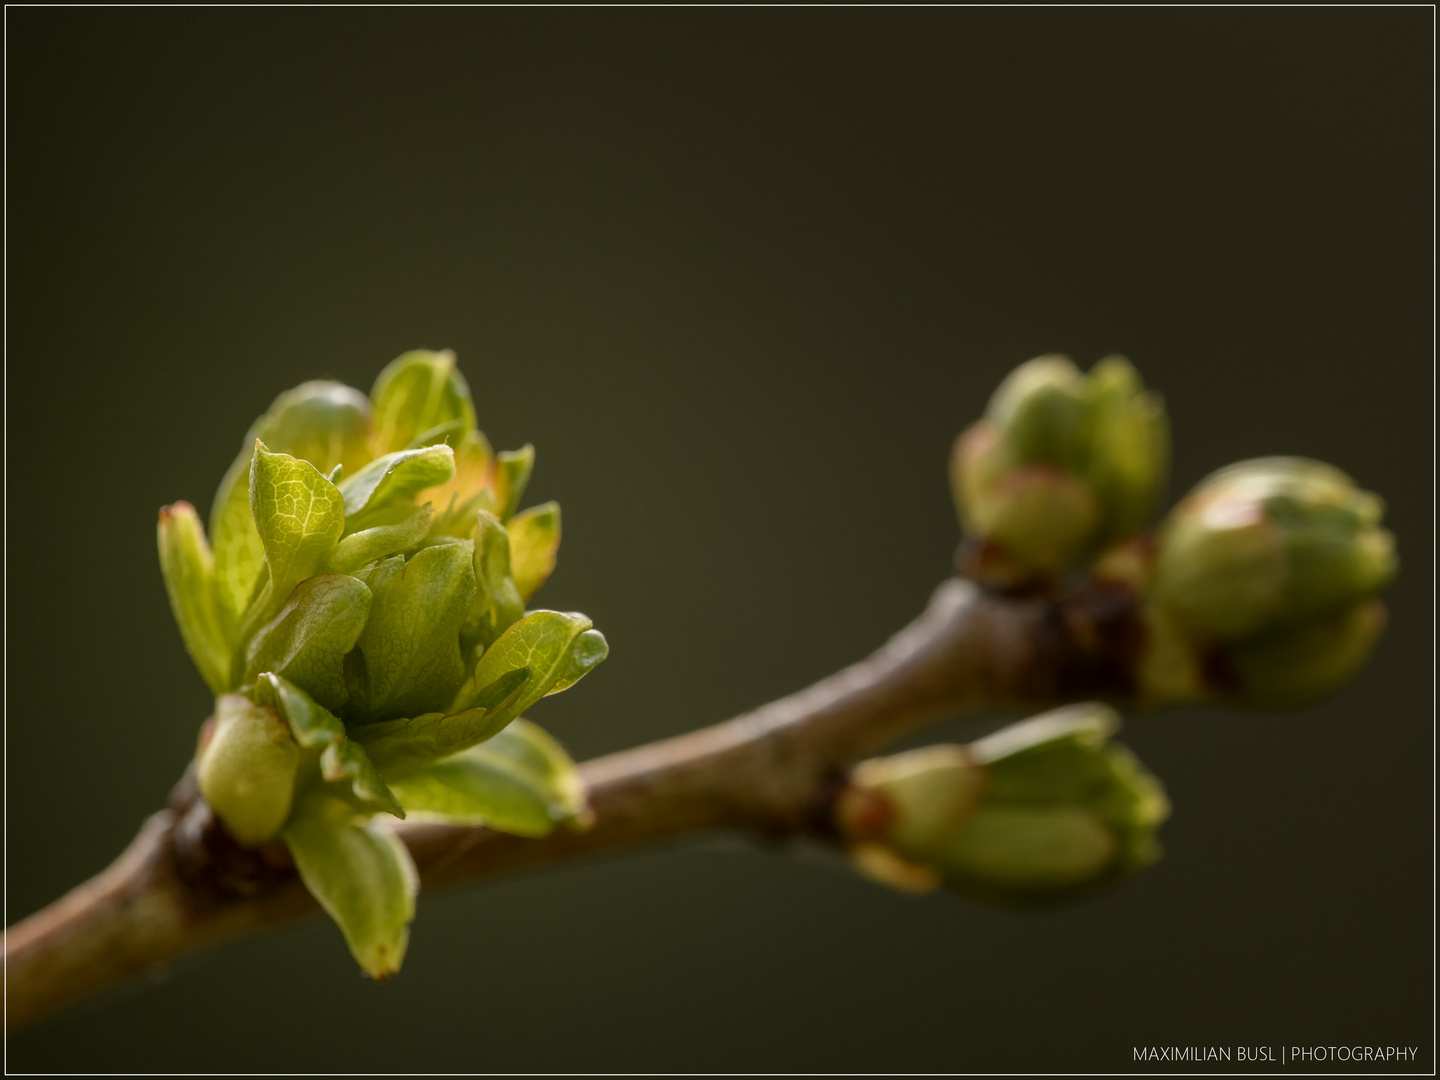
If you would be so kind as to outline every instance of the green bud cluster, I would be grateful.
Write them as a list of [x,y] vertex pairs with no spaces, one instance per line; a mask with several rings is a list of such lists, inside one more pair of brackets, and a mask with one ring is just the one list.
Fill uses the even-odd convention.
[[982,902],[1007,906],[1053,903],[1077,897],[1153,863],[1161,853],[1155,834],[1170,811],[1161,783],[1124,747],[1109,741],[1118,728],[1118,716],[1104,705],[1088,704],[1063,708],[1008,727],[969,746],[932,746],[862,763],[852,771],[849,785],[836,802],[836,825],[853,863],[866,875],[903,890],[926,891],[942,885]]
[[361,967],[378,979],[399,969],[412,917],[416,875],[407,851],[383,821],[407,817],[472,824],[533,836],[586,821],[585,795],[574,765],[555,741],[519,716],[542,697],[566,689],[607,657],[606,641],[584,615],[525,608],[554,568],[560,533],[559,507],[554,502],[516,513],[535,459],[532,447],[496,455],[476,426],[471,394],[450,352],[407,352],[384,369],[369,396],[334,382],[309,382],[281,395],[255,424],[216,494],[208,537],[191,505],[181,502],[161,510],[157,537],[167,592],[187,648],[217,701],[197,748],[198,789],[227,829],[243,845],[285,842],[306,885],[340,926]]
[[1169,454],[1168,423],[1159,397],[1144,390],[1135,369],[1122,356],[1107,357],[1084,376],[1066,356],[1045,356],[1026,362],[1009,375],[993,395],[984,418],[965,431],[955,444],[950,471],[954,499],[969,541],[968,572],[977,579],[1003,586],[1022,586],[1053,581],[1106,546],[1135,534],[1143,525],[1166,480]]
[[1349,476],[1326,464],[1301,458],[1275,457],[1234,464],[1205,479],[1175,507],[1158,530],[1146,589],[1152,644],[1144,678],[1153,696],[1175,698],[1222,694],[1258,704],[1295,704],[1330,693],[1349,680],[1367,658],[1385,623],[1385,612],[1378,597],[1398,569],[1393,535],[1379,525],[1384,505],[1378,496],[1360,490]]

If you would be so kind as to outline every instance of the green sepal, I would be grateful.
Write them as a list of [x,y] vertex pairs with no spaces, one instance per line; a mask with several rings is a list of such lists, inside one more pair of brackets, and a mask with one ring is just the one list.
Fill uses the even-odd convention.
[[219,695],[229,688],[232,646],[217,598],[213,559],[197,514],[190,504],[182,501],[161,509],[157,529],[160,563],[170,604],[187,650],[213,694]]
[[353,533],[371,527],[382,515],[399,507],[409,507],[417,493],[427,488],[444,483],[455,474],[454,452],[444,444],[394,452],[378,458],[341,482],[339,490],[343,496],[347,531]]
[[264,549],[270,584],[266,588],[267,601],[260,601],[259,616],[266,617],[285,603],[295,585],[320,571],[342,535],[345,522],[344,506],[339,490],[309,462],[286,454],[272,453],[257,439],[251,470],[250,489],[251,512]]
[[448,705],[466,676],[460,649],[460,628],[470,611],[475,585],[472,541],[460,541],[422,549],[407,561],[395,556],[377,565],[365,576],[374,598],[369,619],[357,646],[365,668],[363,680],[351,679],[350,687],[361,691],[352,714],[361,722],[442,710]]
[[378,525],[344,536],[327,560],[326,569],[340,573],[351,573],[379,559],[416,548],[424,541],[430,530],[433,508],[427,504],[416,509],[398,523]]
[[511,551],[509,534],[498,518],[482,509],[476,513],[474,557],[476,588],[470,613],[462,630],[462,645],[468,649],[476,645],[488,646],[524,614],[524,603],[511,573]]
[[321,754],[320,763],[322,776],[327,783],[336,784],[348,781],[349,787],[346,793],[357,809],[389,813],[402,819],[407,815],[399,801],[382,779],[362,746],[353,740],[343,738],[328,745]]
[[508,672],[486,688],[471,707],[449,714],[437,712],[361,726],[355,734],[384,776],[393,777],[441,758],[457,753],[494,735],[497,729],[490,719],[493,714],[506,707],[523,691],[530,674],[528,667]]
[[256,678],[252,695],[257,705],[272,707],[289,726],[292,736],[300,747],[307,749],[322,748],[346,737],[344,723],[309,696],[306,692],[287,679],[272,672],[263,672]]
[[352,954],[366,973],[377,980],[393,974],[400,968],[408,941],[408,929],[414,915],[418,876],[408,850],[394,833],[374,822],[361,821],[348,802],[318,791],[299,806],[282,833],[304,885],[341,928]]
[[421,820],[467,825],[486,825],[499,831],[530,837],[546,836],[557,824],[581,821],[586,809],[584,784],[574,763],[556,741],[536,725],[519,718],[490,739],[460,753],[404,774],[390,785],[403,806]]
[[207,726],[197,757],[197,782],[202,795],[235,839],[244,845],[256,845],[271,839],[280,831],[290,812],[301,751],[274,710],[260,706],[238,694],[222,694],[217,698],[213,724]]
[[553,501],[526,510],[512,517],[506,527],[509,538],[511,573],[521,599],[526,602],[548,578],[554,569],[561,536],[560,506]]
[[533,471],[535,453],[533,445],[527,444],[519,450],[501,452],[496,456],[493,485],[494,493],[494,512],[502,522],[507,521],[515,512]]
[[344,671],[344,656],[354,648],[367,624],[373,605],[371,591],[353,576],[316,574],[297,585],[282,610],[254,636],[245,655],[242,683],[252,683],[261,672],[276,672],[305,690],[313,699],[332,711],[339,711],[349,698]]
[[328,474],[343,466],[344,471],[354,471],[368,461],[369,400],[358,391],[335,382],[311,381],[279,395],[266,413],[255,421],[243,441],[242,448],[223,478],[212,504],[209,533],[215,554],[217,597],[221,613],[231,627],[237,626],[251,598],[264,561],[264,550],[251,513],[249,487],[255,440],[260,439],[272,450],[308,460],[319,470]]
[[[582,614],[537,610],[511,626],[482,654],[473,674],[460,689],[450,707],[454,713],[472,706],[503,679],[522,669],[529,672],[519,692],[503,706],[487,716],[486,721],[497,731],[567,679],[561,689],[571,684],[605,658],[603,653],[595,657],[595,638],[580,639],[594,624]],[[583,652],[578,673],[575,667],[577,644]]]
[[404,354],[389,364],[378,377],[371,392],[373,440],[378,453],[392,452],[409,446],[436,429],[455,424],[462,434],[475,427],[475,415],[468,386],[456,366],[454,353],[449,350],[439,351],[415,350]]

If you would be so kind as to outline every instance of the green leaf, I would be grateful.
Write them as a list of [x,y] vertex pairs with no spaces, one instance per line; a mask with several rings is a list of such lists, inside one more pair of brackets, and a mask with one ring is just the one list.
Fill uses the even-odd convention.
[[507,521],[517,508],[532,473],[535,455],[533,445],[528,444],[517,451],[502,452],[496,456],[493,485],[495,513],[503,521]]
[[475,584],[472,541],[462,541],[423,549],[406,562],[397,557],[378,564],[367,577],[374,599],[369,620],[358,644],[365,666],[365,696],[354,716],[363,721],[411,715],[444,709],[465,677],[459,639],[460,628],[470,610]]
[[256,438],[272,450],[307,459],[323,473],[342,468],[351,473],[368,461],[369,400],[360,392],[332,381],[308,382],[279,395],[266,413],[255,421],[243,442],[243,447],[223,479],[211,507],[210,534],[215,554],[219,606],[228,626],[237,626],[254,592],[264,559],[264,550],[251,513],[248,485]]
[[378,980],[395,973],[401,965],[408,941],[408,928],[413,918],[418,879],[410,854],[396,835],[374,822],[361,823],[347,802],[317,794],[299,807],[282,834],[301,877],[311,893],[340,927],[353,955],[367,974]]
[[297,744],[306,749],[323,747],[345,738],[345,728],[342,721],[316,702],[302,689],[283,677],[267,671],[256,678],[254,697],[257,704],[271,707],[286,721]]
[[476,645],[488,646],[524,614],[524,604],[511,574],[510,541],[506,528],[489,512],[478,510],[475,531],[474,564],[476,588],[471,610],[462,632],[462,642],[467,648]]
[[519,718],[489,740],[446,759],[431,763],[396,780],[391,786],[402,805],[420,819],[465,825],[487,825],[500,831],[531,837],[548,835],[558,823],[578,820],[585,811],[584,787],[574,763],[555,740],[537,726]]
[[229,685],[232,646],[217,598],[213,559],[197,514],[188,502],[179,502],[160,510],[157,535],[161,567],[172,611],[179,626],[186,648],[213,694],[222,694]]
[[425,433],[458,420],[462,432],[475,427],[475,417],[469,389],[456,367],[454,353],[448,350],[437,352],[417,350],[404,354],[388,365],[378,377],[371,394],[373,405],[373,439],[378,452],[385,453],[405,448]]
[[454,447],[455,475],[445,483],[423,492],[421,496],[434,504],[439,512],[433,526],[437,533],[470,539],[474,534],[476,509],[493,510],[495,496],[491,487],[494,469],[494,454],[484,434],[472,429]]
[[270,579],[268,608],[272,611],[287,600],[293,587],[318,572],[342,536],[345,522],[344,504],[339,491],[309,462],[286,454],[272,453],[258,439],[251,471],[250,496],[252,514],[264,548]]
[[[572,663],[577,643],[592,658],[595,644],[594,637],[581,643],[580,639],[593,625],[589,617],[576,613],[536,611],[511,626],[481,657],[471,678],[461,688],[452,705],[452,711],[469,708],[518,670],[525,669],[529,672],[521,689],[485,718],[491,733],[500,729],[573,674]],[[600,661],[593,660],[570,681],[574,681]]]
[[529,509],[512,517],[507,526],[510,544],[512,574],[521,599],[527,601],[549,577],[554,568],[561,536],[559,504],[553,501]]
[[272,672],[290,680],[326,708],[336,712],[345,704],[348,696],[344,672],[344,657],[358,642],[374,605],[370,591],[360,580],[343,575],[317,575],[299,583],[280,612],[254,636],[247,651],[242,683],[253,682],[261,672]]
[[546,693],[546,697],[567,689],[608,657],[608,643],[600,631],[591,629],[586,631],[578,637],[572,647],[569,660],[560,677]]
[[352,533],[341,540],[327,560],[327,569],[341,573],[352,572],[378,559],[418,547],[429,532],[433,510],[429,504],[416,509],[400,522],[393,524],[379,525]]
[[357,809],[390,813],[399,818],[405,818],[405,811],[385,783],[361,745],[346,738],[331,743],[323,752],[320,761],[322,777],[329,783],[339,783],[348,780],[350,784],[349,795]]
[[344,498],[344,509],[348,531],[354,532],[369,526],[373,518],[397,507],[409,507],[418,492],[449,480],[455,474],[454,453],[448,446],[439,445],[395,452],[376,459],[341,482],[339,489]]
[[223,694],[217,698],[214,720],[203,729],[201,745],[197,755],[197,781],[201,793],[235,839],[245,845],[260,844],[278,834],[290,811],[301,752],[284,724],[272,709],[259,706],[239,694]]
[[529,668],[521,668],[510,672],[489,686],[472,707],[449,715],[436,712],[358,727],[355,735],[385,777],[391,777],[460,751],[494,735],[497,729],[488,718],[518,697],[530,675]]

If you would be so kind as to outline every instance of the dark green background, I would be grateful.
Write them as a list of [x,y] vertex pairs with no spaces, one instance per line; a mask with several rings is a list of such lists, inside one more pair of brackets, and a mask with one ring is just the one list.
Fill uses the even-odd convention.
[[[204,511],[248,424],[282,388],[325,374],[366,388],[385,361],[414,346],[456,348],[494,443],[539,447],[531,501],[562,500],[566,541],[543,604],[589,612],[611,640],[612,658],[593,678],[534,712],[581,758],[711,722],[806,684],[865,653],[920,610],[958,541],[943,470],[950,442],[1011,365],[1044,351],[1129,354],[1169,402],[1176,442],[1173,495],[1226,461],[1282,451],[1330,459],[1386,498],[1403,559],[1388,634],[1369,669],[1336,700],[1285,716],[1192,709],[1130,720],[1126,739],[1167,782],[1175,804],[1164,862],[1118,893],[1059,915],[997,914],[942,895],[916,901],[857,880],[835,860],[719,839],[564,867],[423,899],[403,975],[378,989],[361,978],[332,925],[319,920],[183,962],[153,983],[116,991],[9,1042],[11,1069],[830,1070],[1128,1069],[1134,1045],[1413,1044],[1431,1062],[1431,13],[1428,9],[488,10],[45,10],[8,8],[8,512],[7,919],[21,918],[107,863],[182,771],[208,701],[170,619],[154,554],[155,509],[183,497]],[[950,729],[967,738],[997,717]]]

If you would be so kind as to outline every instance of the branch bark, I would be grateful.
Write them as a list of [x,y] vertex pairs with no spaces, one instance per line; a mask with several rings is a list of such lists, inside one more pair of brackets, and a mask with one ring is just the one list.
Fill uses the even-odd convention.
[[[734,828],[772,837],[829,832],[829,804],[847,764],[935,720],[969,707],[1125,696],[1136,625],[1128,596],[1091,588],[1059,601],[995,596],[957,578],[942,585],[923,614],[872,655],[806,689],[716,726],[593,760],[581,766],[594,814],[594,827],[529,840],[478,828],[401,824],[397,830],[414,857],[425,890],[509,870],[699,830]],[[250,852],[228,839],[192,790],[175,808],[152,815],[125,853],[103,873],[6,931],[6,1030],[32,1023],[117,981],[202,946],[317,911],[281,847]]]

